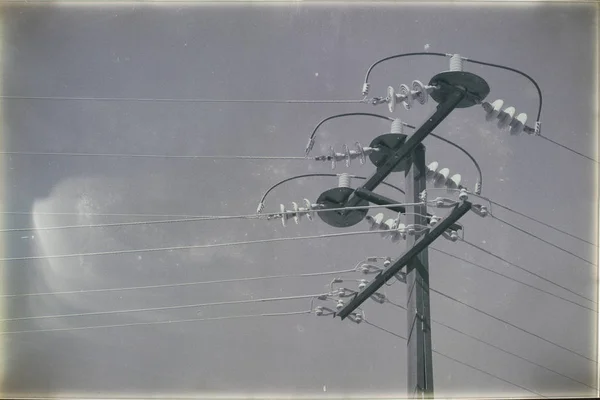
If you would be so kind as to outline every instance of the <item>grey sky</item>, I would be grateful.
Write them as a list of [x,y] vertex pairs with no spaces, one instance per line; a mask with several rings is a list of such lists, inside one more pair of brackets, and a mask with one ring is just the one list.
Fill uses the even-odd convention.
[[[595,17],[593,6],[514,5],[510,6],[320,5],[189,5],[178,3],[158,6],[7,6],[3,7],[3,96],[252,99],[358,99],[365,70],[375,60],[399,52],[422,51],[427,43],[433,52],[454,53],[521,69],[536,78],[544,93],[543,134],[596,158],[592,91]],[[362,396],[406,395],[406,342],[369,326],[310,315],[291,316],[2,336],[6,353],[4,391],[16,395],[77,393],[86,395],[159,393],[172,395],[214,393]],[[144,218],[94,216],[89,213],[126,213],[219,215],[252,214],[262,193],[275,182],[300,173],[331,172],[327,163],[293,161],[159,159],[8,155],[4,157],[4,212],[25,211],[36,215],[4,214],[4,227],[37,227],[139,220]],[[336,113],[362,111],[390,115],[386,108],[357,104],[204,103],[26,100],[2,99],[4,151],[120,153],[187,155],[302,155],[309,133],[321,119]],[[149,285],[348,269],[369,255],[399,256],[405,249],[373,235],[211,249],[11,262],[3,262],[5,293],[26,293]],[[468,149],[484,169],[483,195],[592,241],[594,237],[595,164],[537,137],[511,137],[485,122],[481,108],[455,110],[435,131]],[[595,360],[596,356],[596,313],[431,251],[431,287]],[[342,231],[318,221],[283,228],[279,222],[232,220],[122,227],[4,233],[5,257],[76,253],[227,242],[366,230],[366,222]],[[4,299],[6,318],[116,310],[322,293],[331,276],[137,291]],[[463,218],[466,239],[584,296],[596,299],[596,268],[489,218],[482,219],[471,213]],[[595,387],[596,364],[432,293],[432,318]],[[432,332],[434,349],[543,395],[592,394],[593,390],[435,324]],[[524,396],[528,392],[434,354],[434,383],[437,396]],[[3,322],[3,330],[13,331],[198,318],[197,308],[171,311],[26,321]],[[527,80],[504,71],[465,64],[491,84],[490,101],[501,98],[534,121],[537,108],[536,92]],[[371,96],[384,95],[386,86],[422,81],[447,68],[446,59],[414,58],[385,64],[373,71]],[[358,140],[365,145],[389,128],[388,122],[354,117],[329,122],[318,134],[314,154]],[[596,306],[463,244],[439,240],[434,246],[586,306]],[[267,213],[317,195],[337,183],[332,177],[293,181],[274,191],[265,204]],[[475,183],[475,170],[463,153],[433,138],[427,138],[427,159],[462,174],[468,187]],[[495,207],[496,215],[590,260],[597,259],[592,247]],[[308,299],[261,304],[212,307],[200,310],[201,317],[307,310]],[[368,320],[404,336],[406,313],[394,307],[371,302],[364,305]],[[430,103],[390,114],[419,126],[436,105]],[[387,295],[399,304],[406,300],[402,284],[386,288]],[[342,164],[334,171],[370,175],[373,167],[355,165],[348,170]],[[403,178],[391,176],[387,181],[402,185]],[[380,192],[401,199],[397,193],[385,188]],[[73,216],[42,213],[79,213]]]

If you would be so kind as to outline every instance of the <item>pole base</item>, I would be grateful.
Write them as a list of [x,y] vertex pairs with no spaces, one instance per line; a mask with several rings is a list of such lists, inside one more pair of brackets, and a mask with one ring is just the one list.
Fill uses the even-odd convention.
[[490,92],[490,88],[486,81],[477,75],[470,72],[460,71],[446,71],[436,75],[430,80],[429,85],[440,87],[434,90],[430,93],[430,97],[438,103],[443,103],[448,97],[455,87],[465,90],[467,94],[463,100],[457,106],[457,108],[467,108],[475,105],[481,103]]
[[[368,209],[355,209],[347,211],[343,216],[340,211],[317,211],[317,215],[326,223],[331,226],[344,228],[352,226],[357,224],[364,219],[368,212]],[[330,189],[322,193],[317,199],[317,203],[323,205],[323,209],[344,207],[345,203],[354,192],[353,188],[339,187]],[[370,204],[365,200],[360,200],[356,206],[367,206]]]

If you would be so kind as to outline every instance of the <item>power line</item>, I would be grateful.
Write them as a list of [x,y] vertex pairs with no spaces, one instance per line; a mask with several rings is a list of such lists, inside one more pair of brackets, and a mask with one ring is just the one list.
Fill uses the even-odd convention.
[[70,152],[35,152],[5,151],[1,151],[0,154],[4,155],[47,156],[58,156],[81,157],[105,157],[128,158],[149,158],[172,159],[225,159],[229,160],[233,159],[256,160],[308,160],[304,157],[296,156],[260,156],[226,155],[220,156],[198,155],[177,155],[155,154],[137,154],[115,153],[92,153]]
[[[531,393],[546,398],[542,395],[541,394],[509,381],[505,379],[500,377],[464,362],[447,355],[436,350],[432,350],[432,352],[465,366],[472,369],[494,378]],[[408,339],[399,334],[395,333],[380,326],[372,323],[366,320],[363,321],[370,326],[374,327],[379,330],[404,340]]]
[[543,341],[553,345],[569,352],[573,354],[586,359],[596,364],[596,360],[595,360],[559,344],[549,340],[541,336],[524,329],[503,319],[502,319],[464,302],[432,288],[430,288],[431,291],[460,304],[461,304],[476,311],[493,319],[503,323],[523,332],[535,337]]
[[[242,219],[261,219],[271,217],[278,217],[282,215],[287,215],[296,214],[297,210],[280,212],[254,214],[238,215],[208,216],[200,216],[176,219],[124,222],[95,224],[77,225],[54,226],[48,227],[11,228],[0,229],[0,232],[15,232],[32,231],[55,230],[82,228],[98,228],[132,226],[141,225],[161,224],[172,223],[183,223],[199,221]],[[399,203],[390,205],[373,205],[349,207],[329,208],[317,210],[316,212],[325,212],[355,209],[388,208],[387,207],[410,205],[414,203]]]
[[570,255],[579,259],[593,266],[596,265],[592,262],[579,256],[576,254],[557,245],[546,240],[528,231],[518,227],[498,217],[491,215],[492,217],[500,222],[505,224],[515,229],[551,246]]
[[254,314],[216,317],[204,318],[183,319],[162,321],[142,322],[120,324],[102,325],[78,327],[41,329],[13,331],[0,331],[0,335],[20,334],[29,333],[55,332],[100,329],[141,326],[156,325],[182,323],[193,322],[218,321],[223,320],[238,319],[262,317],[272,317],[310,314],[313,310],[308,310],[304,311],[287,312],[275,313],[268,313]]
[[268,298],[228,301],[193,304],[170,306],[146,308],[130,309],[111,311],[101,311],[81,313],[64,314],[20,317],[0,319],[0,322],[17,321],[44,319],[79,317],[83,317],[103,315],[109,315],[144,312],[172,310],[207,307],[226,305],[245,304],[292,300],[307,299],[313,299],[323,295],[324,294],[315,294],[313,295],[304,295]]
[[80,253],[75,253],[59,255],[33,256],[16,257],[4,258],[0,258],[0,262],[35,260],[46,259],[69,258],[89,256],[96,256],[139,253],[146,252],[168,251],[223,247],[242,245],[279,242],[299,240],[321,239],[324,238],[352,236],[358,235],[380,233],[386,232],[383,229],[378,231],[368,231],[346,232],[341,233],[294,237],[289,237],[248,241],[209,244],[203,245],[195,245],[137,249],[132,249],[100,252]]
[[430,247],[431,250],[436,251],[440,253],[464,262],[484,270],[525,286],[545,294],[552,296],[580,307],[591,311],[597,313],[597,310],[578,303],[561,296],[537,287],[521,281],[488,268],[481,265],[473,262],[466,259],[452,254],[438,249],[433,247]]
[[167,288],[192,286],[203,285],[254,281],[275,279],[298,278],[316,277],[355,272],[357,268],[351,269],[299,274],[274,275],[257,277],[252,277],[228,279],[205,281],[188,282],[169,284],[150,285],[144,286],[123,287],[64,291],[32,293],[12,294],[0,295],[0,298],[13,298],[39,296],[56,295],[82,294],[89,293],[99,293],[119,291],[141,290]]
[[598,161],[582,153],[564,145],[557,142],[547,137],[540,134],[539,136],[544,139],[556,145],[573,153],[587,159],[596,163],[598,163]]
[[506,210],[533,221],[573,238],[589,244],[593,246],[598,247],[598,245],[594,243],[565,231],[557,227],[537,219],[532,217],[528,215],[515,210],[507,206],[501,204],[490,199],[486,199],[493,204]]
[[524,268],[501,257],[495,254],[490,251],[465,240],[461,240],[462,242],[471,246],[499,260],[505,263],[521,270],[546,282],[562,289],[570,293],[595,304],[599,304],[594,300],[586,297],[566,287],[555,282],[536,273]]
[[188,99],[166,98],[146,98],[124,97],[81,97],[59,96],[22,96],[2,95],[0,98],[7,100],[25,100],[48,101],[88,101],[111,102],[149,102],[172,103],[250,103],[283,104],[323,104],[340,103],[338,104],[364,103],[364,100],[341,100],[329,99],[330,100],[304,99],[228,99],[192,98]]
[[[477,341],[495,349],[525,361],[531,364],[563,377],[592,389],[596,389],[596,387],[587,384],[583,382],[554,370],[537,363],[505,349],[483,340],[477,337],[450,326],[444,323],[438,321],[432,318],[432,322],[433,322],[455,332],[456,332],[473,340]],[[388,303],[398,308],[402,309],[406,311],[406,307],[400,305],[386,299]]]

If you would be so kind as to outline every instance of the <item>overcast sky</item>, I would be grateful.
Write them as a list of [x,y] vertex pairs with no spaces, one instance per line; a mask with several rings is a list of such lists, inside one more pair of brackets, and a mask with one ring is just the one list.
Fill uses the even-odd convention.
[[[419,126],[435,108],[435,102],[390,114],[385,105],[341,104],[197,103],[183,102],[58,100],[63,97],[170,99],[359,99],[364,73],[374,60],[397,53],[430,50],[513,66],[535,77],[544,92],[543,134],[595,158],[593,81],[595,13],[593,6],[513,5],[509,6],[321,5],[172,5],[79,6],[3,6],[2,151],[128,154],[301,156],[311,130],[323,117],[346,112],[378,112]],[[65,331],[4,334],[4,392],[13,396],[73,394],[97,395],[241,395],[406,396],[407,342],[370,326],[311,315],[299,315],[78,330],[67,328],[308,310],[309,299],[265,303],[3,322],[2,331],[61,329]],[[279,221],[235,220],[56,230],[39,229],[53,226],[151,220],[158,217],[102,216],[94,214],[251,215],[264,191],[279,180],[303,173],[331,172],[329,164],[298,160],[236,160],[86,157],[11,154],[3,156],[3,228],[32,227],[32,231],[3,232],[4,258],[54,255],[218,243],[366,230],[366,222],[347,229],[332,228],[319,220],[282,227]],[[520,359],[435,323],[432,328],[433,349],[501,378],[501,380],[434,353],[434,385],[437,396],[487,396],[532,395],[509,382],[544,395],[593,395],[596,384],[596,363],[596,346],[596,312],[433,251],[429,255],[431,287],[533,333],[528,334],[432,292],[431,318],[532,361]],[[2,262],[4,294],[33,293],[127,287],[351,269],[368,255],[399,257],[406,244],[393,244],[376,234],[230,247]],[[455,110],[435,131],[468,149],[484,169],[484,196],[594,242],[595,164],[536,136],[512,137],[486,122],[481,107]],[[462,219],[466,239],[568,289],[564,290],[464,244],[439,239],[433,246],[592,309],[598,305],[571,292],[596,300],[597,275],[594,266],[494,220],[469,213]],[[3,298],[4,318],[96,312],[323,293],[334,275],[154,289]],[[466,68],[486,79],[492,90],[487,100],[503,99],[534,122],[538,96],[530,82],[515,74],[467,63]],[[371,96],[384,96],[386,86],[423,81],[448,68],[446,58],[424,57],[386,63],[373,71]],[[332,121],[321,128],[313,154],[358,141],[366,145],[390,128],[387,121],[353,117]],[[278,188],[266,201],[265,213],[317,196],[337,183],[333,177],[296,180]],[[495,215],[595,263],[594,247],[496,207]],[[431,137],[426,139],[427,159],[462,174],[468,187],[473,187],[477,174],[467,156]],[[396,307],[367,302],[363,308],[369,321],[400,335],[406,335],[406,313]],[[391,300],[402,305],[407,295],[401,282],[384,289]],[[348,170],[340,163],[335,171],[369,176],[375,168],[355,162]],[[388,182],[403,185],[401,173],[389,177]],[[383,187],[379,192],[403,200],[399,194]],[[361,279],[358,273],[346,273],[344,279]],[[534,364],[568,375],[573,381]],[[564,349],[532,336],[537,334]],[[53,99],[16,99],[9,96]]]

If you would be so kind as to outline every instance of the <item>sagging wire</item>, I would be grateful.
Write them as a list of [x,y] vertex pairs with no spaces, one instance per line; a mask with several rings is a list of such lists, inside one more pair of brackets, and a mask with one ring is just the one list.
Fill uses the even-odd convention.
[[343,117],[354,116],[364,116],[382,119],[391,121],[395,120],[393,118],[385,116],[378,114],[362,112],[353,112],[347,113],[337,114],[326,118],[319,122],[313,130],[309,138],[307,145],[305,149],[305,159],[313,149],[315,142],[315,136],[319,128],[326,122],[335,119]]
[[[338,174],[324,173],[312,173],[310,174],[304,174],[291,177],[278,182],[270,187],[263,195],[260,200],[257,209],[257,214],[261,214],[262,210],[264,209],[266,198],[274,189],[283,184],[291,181],[296,179],[312,177],[338,177]],[[382,182],[382,184],[394,189],[404,194],[404,191],[398,187],[386,182]],[[362,176],[350,175],[351,178],[362,180],[366,180],[367,178]]]
[[[353,236],[367,234],[380,233],[384,231],[357,231],[353,232],[348,232],[329,234],[307,236],[278,238],[235,242],[198,245],[177,246],[139,249],[132,249],[109,251],[82,253],[75,253],[54,255],[36,256],[28,256],[0,258],[0,262],[24,261],[29,260],[41,260],[65,258],[72,258],[90,256],[98,256],[124,254],[131,254],[147,252],[169,251],[211,248],[256,244],[301,240],[321,239],[326,238]],[[392,228],[390,232],[394,231]]]
[[318,298],[324,296],[331,296],[327,293],[322,294],[317,294],[279,297],[255,299],[228,301],[180,305],[148,308],[129,309],[110,311],[100,311],[80,313],[47,315],[9,318],[0,319],[0,322],[17,321],[44,319],[66,318],[108,315],[125,314],[156,311],[177,310],[184,309],[209,307],[227,305],[261,303],[268,302]]

